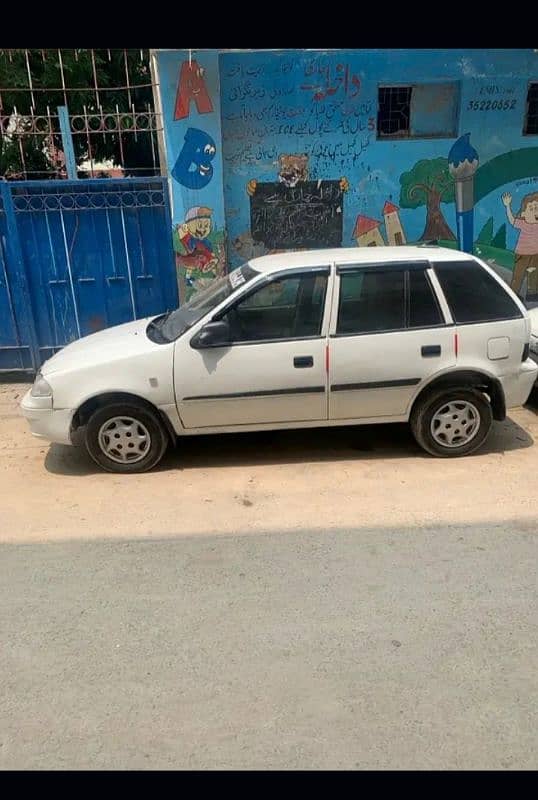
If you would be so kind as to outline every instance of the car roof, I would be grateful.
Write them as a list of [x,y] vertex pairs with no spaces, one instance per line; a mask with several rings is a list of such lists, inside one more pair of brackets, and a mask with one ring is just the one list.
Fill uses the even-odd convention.
[[338,264],[351,263],[364,263],[371,264],[407,261],[443,261],[468,260],[474,257],[467,253],[453,249],[434,246],[414,245],[416,246],[386,246],[366,247],[332,248],[303,251],[289,251],[257,257],[248,262],[253,269],[263,272],[270,272],[301,267],[308,267],[328,265],[334,262]]

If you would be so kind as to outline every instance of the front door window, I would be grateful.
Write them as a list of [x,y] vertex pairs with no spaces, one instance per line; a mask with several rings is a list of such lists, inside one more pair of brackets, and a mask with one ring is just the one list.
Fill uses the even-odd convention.
[[228,310],[223,317],[230,325],[232,343],[310,338],[319,336],[321,332],[328,275],[312,273],[274,279],[251,293]]

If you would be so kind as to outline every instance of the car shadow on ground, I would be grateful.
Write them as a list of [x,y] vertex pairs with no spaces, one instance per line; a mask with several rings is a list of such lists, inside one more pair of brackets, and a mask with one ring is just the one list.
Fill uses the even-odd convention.
[[[316,428],[183,437],[176,448],[171,447],[155,471],[163,471],[242,466],[289,464],[307,462],[329,462],[345,460],[366,460],[414,457],[432,458],[416,444],[408,424],[387,424],[325,428]],[[91,460],[83,447],[51,445],[45,459],[45,467],[51,474],[84,475],[102,472]],[[500,453],[530,447],[534,443],[532,437],[518,424],[508,417],[504,422],[495,423],[486,443],[471,458],[487,454]]]

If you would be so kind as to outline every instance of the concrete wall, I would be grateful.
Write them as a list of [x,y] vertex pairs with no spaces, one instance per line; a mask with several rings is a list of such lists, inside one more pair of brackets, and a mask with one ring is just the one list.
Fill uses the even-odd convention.
[[[480,253],[510,280],[517,256],[525,255],[529,289],[536,290],[532,259],[538,267],[538,237],[528,225],[538,225],[538,205],[521,209],[522,199],[538,190],[538,137],[523,135],[528,83],[538,79],[538,54],[531,50],[431,50],[275,51],[221,52],[193,51],[190,64],[188,51],[159,51],[158,58],[168,164],[173,186],[174,239],[183,297],[216,275],[266,251],[316,246],[368,246],[390,241],[384,213],[392,213],[392,231],[401,229],[408,244],[433,237],[450,246]],[[412,138],[378,138],[378,86],[414,85],[411,122]],[[501,195],[512,194],[513,225]],[[448,84],[455,84],[455,105]]]

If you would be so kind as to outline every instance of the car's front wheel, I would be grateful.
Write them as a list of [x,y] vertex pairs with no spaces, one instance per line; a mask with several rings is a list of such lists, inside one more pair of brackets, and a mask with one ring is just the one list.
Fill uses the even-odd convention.
[[141,404],[116,403],[99,408],[91,415],[86,427],[85,441],[89,456],[106,471],[122,473],[136,473],[148,471],[157,465],[165,453],[169,439],[163,424],[156,413]]
[[413,411],[410,421],[412,431],[419,445],[430,454],[443,457],[453,457],[471,454],[481,446],[489,434],[493,420],[491,407],[486,397],[476,388],[446,388],[431,393],[418,402]]

